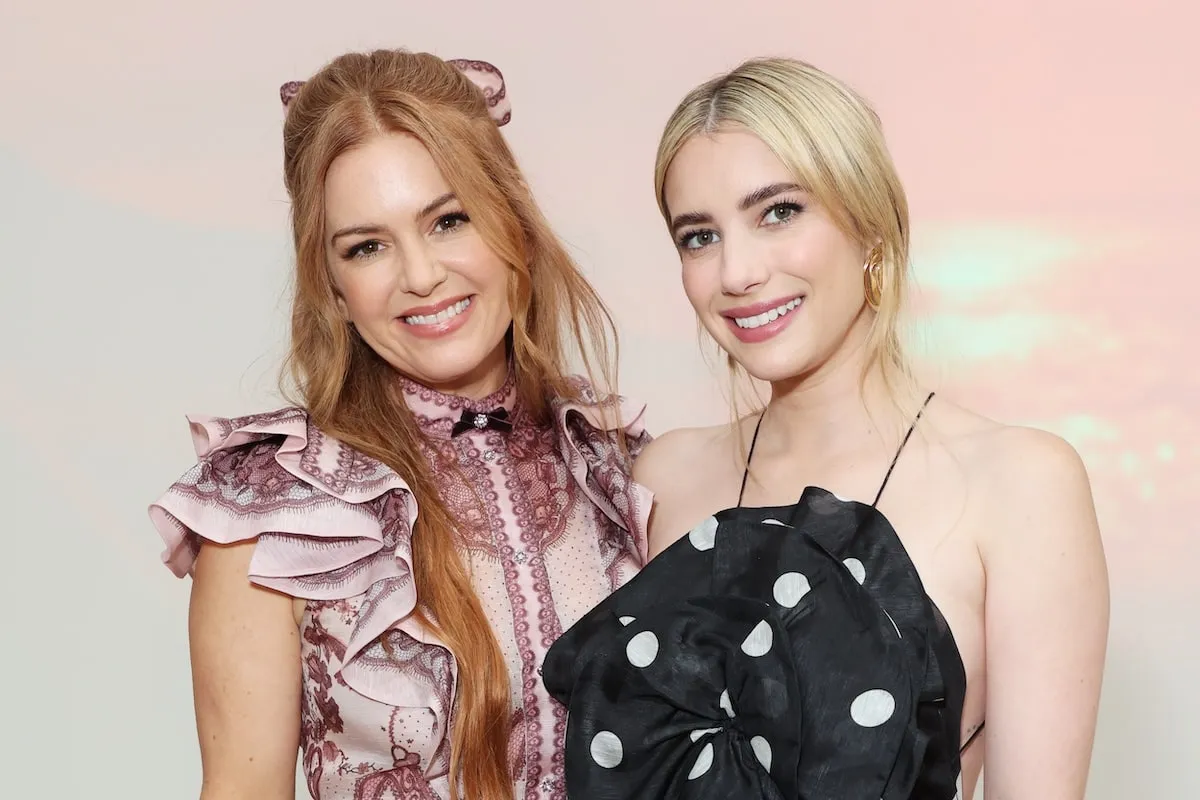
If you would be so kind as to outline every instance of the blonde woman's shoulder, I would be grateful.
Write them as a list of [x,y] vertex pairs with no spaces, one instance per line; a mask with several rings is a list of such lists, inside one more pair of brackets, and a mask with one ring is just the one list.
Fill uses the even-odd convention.
[[984,506],[981,511],[996,522],[983,532],[991,545],[1006,547],[1028,543],[1025,532],[1044,531],[1047,536],[1069,535],[1054,533],[1054,529],[1031,519],[1074,518],[1077,523],[1058,528],[1090,531],[1095,529],[1094,510],[1089,478],[1083,460],[1072,445],[1056,434],[1037,428],[1002,423],[942,399],[931,411],[929,423],[932,429],[931,445],[944,447],[964,471],[970,495]]
[[660,552],[687,531],[700,519],[714,511],[708,506],[723,499],[722,495],[730,484],[729,471],[736,466],[736,436],[733,427],[726,425],[674,429],[658,437],[645,448],[634,464],[634,479],[651,490],[654,495],[654,507],[651,515],[649,540],[651,556]]
[[659,494],[678,482],[681,470],[693,471],[702,461],[713,459],[731,433],[728,425],[680,428],[673,429],[658,436],[643,449],[634,466],[634,478]]

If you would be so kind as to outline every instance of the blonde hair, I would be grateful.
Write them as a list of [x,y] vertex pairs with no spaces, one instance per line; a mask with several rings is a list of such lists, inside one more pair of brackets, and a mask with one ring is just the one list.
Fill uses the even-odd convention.
[[[730,72],[710,80],[689,92],[671,115],[662,134],[655,165],[655,195],[664,220],[671,222],[664,193],[667,173],[676,155],[692,137],[743,128],[765,143],[803,186],[829,213],[842,230],[869,250],[877,247],[882,260],[882,293],[866,345],[868,353],[863,379],[876,367],[893,398],[899,397],[914,380],[902,347],[899,324],[908,278],[909,252],[909,222],[906,196],[886,146],[879,117],[860,95],[833,77],[802,61],[783,58],[764,58],[747,61]],[[727,357],[732,372],[739,368]]]
[[457,522],[444,500],[421,448],[422,434],[401,396],[394,371],[341,319],[325,251],[324,182],[329,167],[340,154],[386,132],[412,135],[425,146],[488,244],[511,269],[507,296],[514,317],[508,341],[521,406],[542,423],[549,419],[551,398],[582,399],[580,386],[568,376],[568,360],[578,349],[589,375],[600,373],[614,392],[616,385],[612,367],[617,335],[607,310],[554,234],[535,202],[512,153],[489,114],[481,91],[455,67],[430,54],[391,50],[341,55],[304,84],[289,106],[284,131],[284,174],[290,197],[296,265],[288,371],[314,424],[330,435],[391,467],[410,486],[420,512],[413,534],[414,575],[420,606],[415,614],[444,640],[460,665],[451,741],[451,794],[490,800],[513,798],[513,780],[506,762],[511,714],[509,676],[499,646],[454,541]]

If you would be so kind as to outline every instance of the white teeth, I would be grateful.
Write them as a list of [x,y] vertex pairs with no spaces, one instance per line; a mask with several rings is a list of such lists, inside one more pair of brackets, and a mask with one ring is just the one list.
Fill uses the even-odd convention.
[[756,328],[774,321],[793,310],[801,304],[803,297],[792,300],[778,307],[751,317],[734,318],[734,322],[739,328],[748,329]]
[[458,302],[434,315],[418,315],[401,317],[406,324],[415,325],[431,325],[443,323],[464,311],[472,302],[472,298],[467,298]]

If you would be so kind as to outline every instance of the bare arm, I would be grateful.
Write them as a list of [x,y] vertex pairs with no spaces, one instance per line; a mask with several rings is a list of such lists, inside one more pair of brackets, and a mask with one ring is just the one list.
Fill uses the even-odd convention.
[[195,707],[203,771],[202,800],[294,800],[297,754],[299,745],[301,672],[298,631],[289,597],[251,585],[247,576],[255,542],[224,546],[207,543],[201,549],[194,571],[189,623]]
[[994,522],[982,545],[987,580],[985,622],[987,683],[984,792],[986,800],[1083,800],[1090,765],[1108,632],[1109,602],[1107,571],[1086,470],[1072,447],[1056,437],[1036,431],[1013,429],[1007,432],[994,471]]

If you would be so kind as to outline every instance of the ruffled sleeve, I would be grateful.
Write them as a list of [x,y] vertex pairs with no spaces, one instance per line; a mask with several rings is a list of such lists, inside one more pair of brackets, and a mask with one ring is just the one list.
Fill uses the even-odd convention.
[[302,599],[329,601],[363,596],[338,675],[359,694],[394,706],[429,707],[443,725],[448,722],[442,689],[413,680],[396,680],[393,672],[379,669],[365,652],[382,634],[394,627],[423,645],[445,646],[412,616],[417,600],[412,565],[411,531],[418,509],[407,486],[390,468],[321,433],[300,408],[286,408],[274,412],[236,418],[188,417],[198,461],[149,508],[150,519],[165,543],[164,562],[179,578],[190,574],[203,541],[224,544],[257,540],[248,575],[250,582]]
[[[593,503],[626,534],[622,546],[640,569],[647,561],[648,523],[654,496],[648,488],[635,482],[631,475],[632,462],[652,438],[644,428],[645,405],[620,396],[607,403],[598,401],[593,390],[581,379],[577,380],[582,399],[575,401],[558,401],[554,403],[554,414],[561,454],[575,480]],[[621,448],[619,436],[624,438],[625,453]]]

